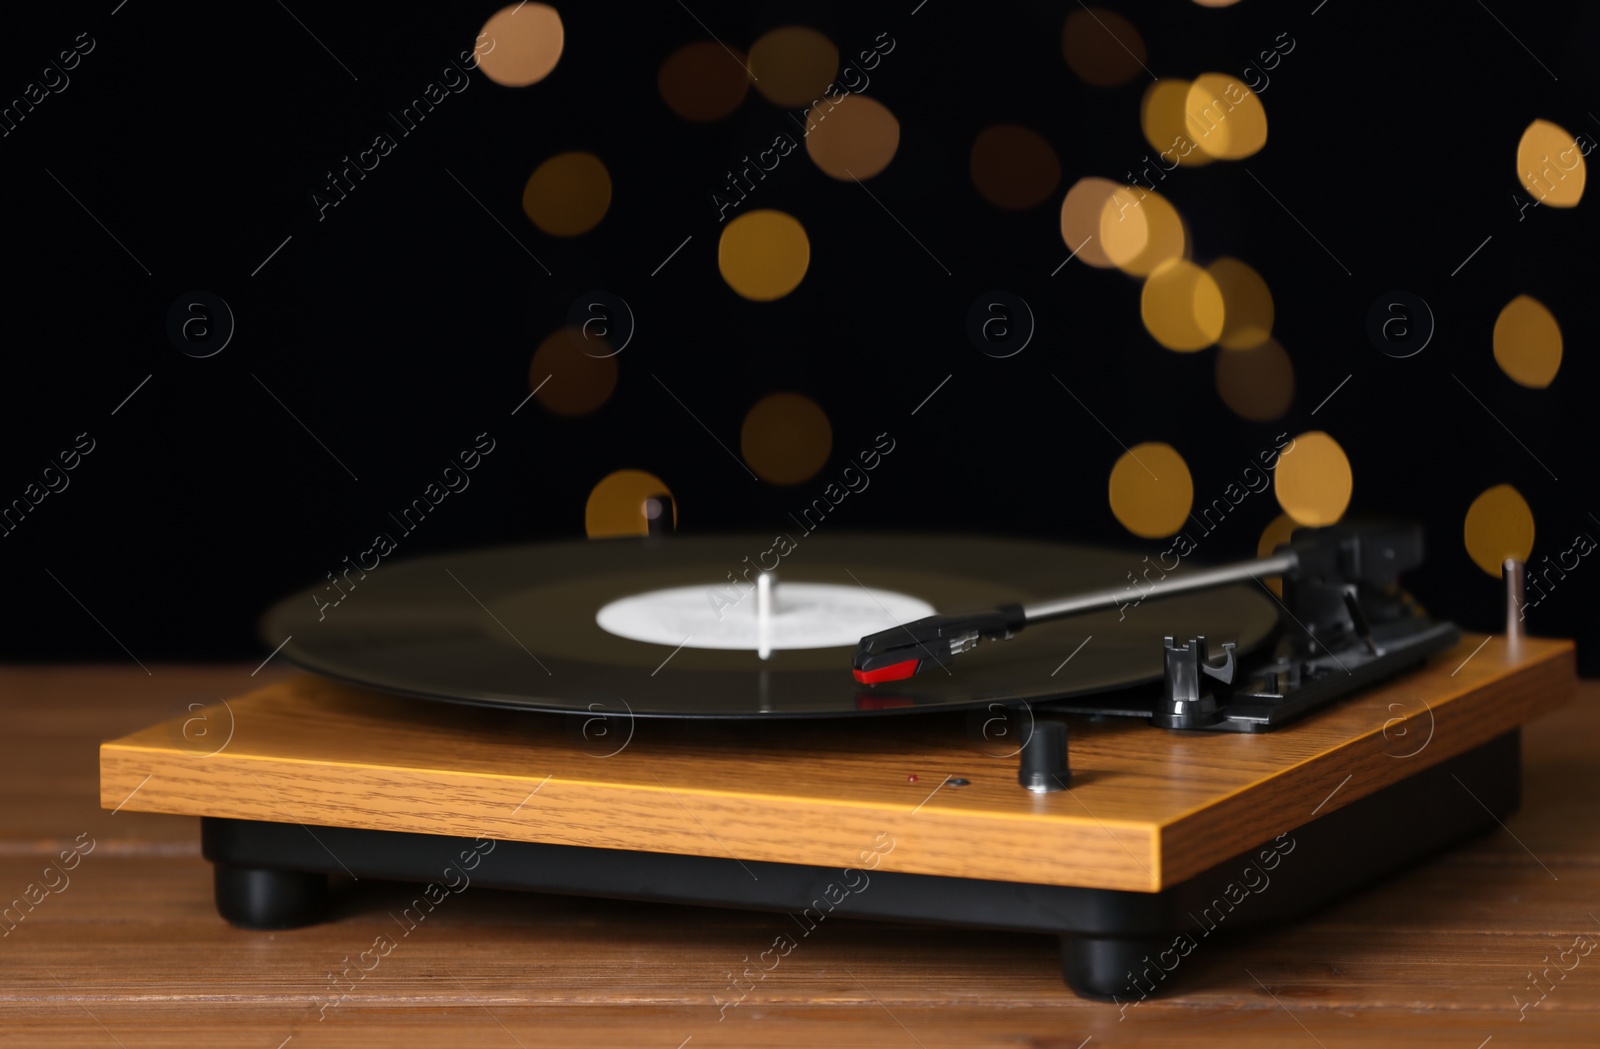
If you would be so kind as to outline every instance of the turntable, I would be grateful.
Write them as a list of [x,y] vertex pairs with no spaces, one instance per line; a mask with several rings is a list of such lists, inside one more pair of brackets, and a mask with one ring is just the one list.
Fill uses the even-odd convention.
[[[1572,644],[1523,636],[1511,614],[1506,636],[1469,635],[1425,615],[1398,585],[1422,556],[1420,533],[1407,527],[1346,526],[1304,531],[1266,558],[1236,565],[1159,571],[1115,551],[1033,542],[922,536],[656,537],[534,545],[412,560],[343,579],[337,608],[318,590],[289,598],[265,616],[262,636],[307,673],[102,745],[102,805],[199,816],[221,916],[243,928],[284,928],[318,921],[333,876],[422,883],[406,921],[420,921],[450,893],[481,886],[789,912],[792,944],[841,916],[1027,930],[1061,937],[1064,978],[1078,993],[1129,1002],[1166,989],[1179,962],[1209,937],[1296,915],[1496,825],[1519,804],[1519,728],[1574,694]],[[751,552],[778,549],[781,564],[751,566]],[[1508,564],[1507,588],[1519,586],[1521,565]]]

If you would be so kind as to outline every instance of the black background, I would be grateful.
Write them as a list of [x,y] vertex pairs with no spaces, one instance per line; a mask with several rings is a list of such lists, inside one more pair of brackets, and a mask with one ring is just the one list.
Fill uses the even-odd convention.
[[[331,5],[231,5],[99,3],[9,12],[0,45],[0,93],[11,99],[83,31],[97,42],[70,78],[0,143],[7,194],[0,502],[10,502],[77,433],[92,434],[96,450],[0,544],[1,657],[28,660],[260,658],[259,611],[353,556],[479,432],[497,449],[398,551],[402,557],[464,546],[582,535],[586,495],[611,470],[636,466],[668,481],[685,531],[777,530],[878,433],[892,433],[898,448],[824,528],[946,530],[1121,543],[1136,560],[1167,545],[1130,538],[1109,512],[1105,480],[1124,443],[1166,440],[1186,456],[1199,503],[1213,499],[1278,434],[1326,428],[1348,451],[1356,480],[1351,513],[1402,515],[1426,524],[1432,558],[1410,583],[1430,610],[1482,631],[1500,623],[1499,584],[1470,563],[1460,537],[1466,506],[1487,486],[1509,481],[1529,499],[1538,525],[1535,560],[1599,529],[1593,457],[1595,206],[1517,209],[1516,141],[1535,117],[1600,136],[1594,64],[1600,21],[1577,5],[1428,5],[1302,0],[1209,10],[1183,0],[1114,5],[1141,29],[1156,76],[1236,75],[1284,32],[1295,40],[1263,94],[1271,138],[1254,158],[1177,171],[1159,186],[1190,223],[1196,258],[1241,257],[1268,280],[1298,383],[1291,413],[1277,424],[1240,421],[1214,392],[1214,350],[1179,355],[1157,346],[1138,321],[1138,282],[1066,259],[1056,216],[1065,189],[1085,174],[1121,180],[1151,152],[1138,127],[1145,76],[1116,89],[1086,87],[1061,60],[1060,28],[1070,3],[816,3],[560,4],[568,45],[554,74],[530,88],[504,89],[477,72],[320,222],[310,195],[471,42],[498,4]],[[708,35],[694,17],[736,48],[788,22],[815,26],[852,55],[885,31],[897,41],[867,89],[901,120],[899,155],[868,188],[829,179],[797,151],[742,206],[785,209],[806,224],[813,256],[802,286],[773,304],[743,301],[717,275],[717,207],[728,169],[797,124],[755,92],[722,123],[686,124],[661,102],[655,74],[672,49]],[[562,420],[525,398],[531,352],[589,289],[622,295],[639,320],[614,396],[593,416]],[[661,387],[663,381],[731,449],[750,405],[777,389],[810,395],[832,419],[834,455],[816,479],[790,489],[753,481]],[[1004,121],[1032,126],[1056,147],[1065,177],[1050,201],[1022,214],[997,211],[971,186],[967,158],[978,131]],[[596,230],[571,240],[546,237],[520,211],[522,184],[544,158],[572,148],[594,151],[612,172],[613,205]],[[1495,366],[1489,336],[1500,307],[1520,292],[1542,300],[1562,323],[1567,357],[1548,391],[1519,388]],[[968,304],[991,288],[1024,296],[1039,324],[1029,349],[1007,360],[981,355],[964,335]],[[1420,356],[1390,359],[1368,342],[1364,319],[1375,297],[1400,288],[1430,303],[1438,333]],[[238,320],[230,346],[206,360],[182,355],[165,334],[168,305],[197,288],[225,298]],[[1583,562],[1529,617],[1534,633],[1580,637],[1592,670],[1600,569]],[[1200,548],[1208,560],[1250,555],[1277,505],[1253,495]],[[332,451],[323,450],[262,386],[266,384]]]

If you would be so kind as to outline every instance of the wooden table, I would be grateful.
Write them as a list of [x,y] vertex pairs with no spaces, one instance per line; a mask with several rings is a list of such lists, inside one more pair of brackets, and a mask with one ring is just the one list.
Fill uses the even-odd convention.
[[[267,680],[272,670],[156,666],[0,669],[0,709],[6,744],[0,768],[0,905],[38,885],[45,894],[21,922],[0,924],[0,1045],[455,1046],[1035,1046],[1222,1044],[1230,1046],[1383,1046],[1399,1043],[1456,1048],[1600,1045],[1600,952],[1580,958],[1572,944],[1600,940],[1600,683],[1583,683],[1578,701],[1526,730],[1524,806],[1507,828],[1308,920],[1236,941],[1206,942],[1206,965],[1181,994],[1128,1009],[1077,999],[1059,982],[1056,938],[842,921],[792,952],[734,1008],[717,1007],[741,994],[728,981],[785,929],[786,917],[773,915],[472,890],[453,897],[406,937],[388,915],[412,898],[402,887],[354,884],[334,921],[302,930],[267,934],[233,930],[216,917],[195,819],[99,808],[96,744]],[[332,1008],[317,1008],[330,995],[329,971],[344,971],[385,932],[400,941]]]

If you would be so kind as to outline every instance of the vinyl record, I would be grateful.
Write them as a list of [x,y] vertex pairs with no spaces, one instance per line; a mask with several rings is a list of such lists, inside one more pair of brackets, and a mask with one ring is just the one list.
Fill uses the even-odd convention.
[[[809,535],[674,536],[533,544],[401,561],[342,572],[336,581],[281,601],[262,619],[262,637],[290,660],[319,674],[385,692],[454,702],[581,713],[600,711],[645,717],[772,718],[903,712],[1082,696],[1160,679],[1163,635],[1236,642],[1241,655],[1263,643],[1277,623],[1276,605],[1264,591],[1234,587],[1140,603],[1132,578],[1159,578],[1153,563],[1126,551],[1014,540],[906,535]],[[988,641],[909,680],[867,687],[852,679],[851,658],[858,637],[927,615],[1019,603],[1119,585],[1127,585],[1129,600],[1120,608],[1031,626],[1009,641]],[[773,565],[776,584],[764,595],[751,582]]]

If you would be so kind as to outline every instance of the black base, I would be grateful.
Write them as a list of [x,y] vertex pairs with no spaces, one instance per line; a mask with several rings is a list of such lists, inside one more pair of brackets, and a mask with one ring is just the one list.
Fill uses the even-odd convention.
[[231,923],[248,928],[286,928],[316,922],[330,871],[346,870],[358,877],[430,883],[418,906],[467,882],[486,887],[791,912],[810,925],[834,915],[1061,934],[1063,975],[1079,995],[1130,1000],[1161,992],[1181,959],[1207,937],[1306,912],[1471,836],[1494,828],[1520,801],[1520,730],[1515,730],[1263,843],[1176,886],[1149,893],[813,866],[512,841],[480,843],[470,838],[202,817],[202,854],[216,865],[217,910]]
[[216,861],[214,865],[214,886],[216,905],[220,915],[231,924],[248,929],[273,930],[299,927],[320,921],[327,902],[329,877],[325,873],[242,867]]

